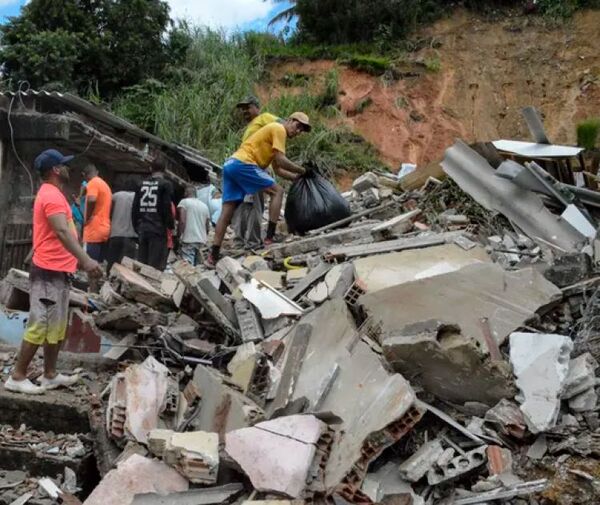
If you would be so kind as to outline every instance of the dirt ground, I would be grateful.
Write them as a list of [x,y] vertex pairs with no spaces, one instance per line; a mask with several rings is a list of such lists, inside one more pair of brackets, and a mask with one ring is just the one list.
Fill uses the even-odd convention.
[[[440,21],[418,35],[423,38],[433,37],[434,43],[424,49],[407,55],[406,61],[400,64],[400,70],[409,69],[399,80],[389,81],[341,66],[332,61],[294,62],[280,63],[272,68],[272,81],[259,92],[263,99],[291,90],[276,83],[286,74],[305,74],[313,77],[316,84],[330,68],[338,66],[340,77],[340,104],[343,115],[341,120],[378,147],[384,161],[394,170],[404,161],[422,165],[441,158],[445,149],[458,137],[471,141],[484,141],[505,138],[529,140],[529,134],[520,112],[522,106],[533,105],[542,112],[550,140],[557,143],[575,143],[575,126],[581,119],[600,115],[600,58],[598,33],[600,11],[582,11],[566,24],[555,29],[539,18],[523,16],[509,17],[493,23],[460,10],[451,17]],[[440,68],[436,71],[427,70],[423,62],[439,60]],[[360,112],[356,110],[366,99],[371,103]]]

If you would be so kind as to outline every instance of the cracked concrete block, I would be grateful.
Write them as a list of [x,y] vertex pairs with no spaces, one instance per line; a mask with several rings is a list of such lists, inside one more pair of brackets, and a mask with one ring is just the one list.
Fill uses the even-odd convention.
[[421,209],[415,209],[413,210],[394,217],[374,227],[371,232],[373,236],[376,240],[385,240],[398,237],[403,234],[409,231],[413,228],[413,220],[417,218],[421,213]]
[[427,473],[438,461],[444,452],[444,450],[439,440],[437,439],[425,443],[408,459],[401,464],[399,468],[400,475],[405,479],[411,482],[416,482],[423,478]]
[[162,495],[189,490],[188,480],[164,463],[134,454],[105,475],[101,481],[84,502],[85,505],[130,504],[136,495],[144,493],[157,493]]
[[316,285],[307,295],[308,299],[316,303],[322,303],[327,299],[342,298],[354,282],[354,269],[352,264],[344,263],[335,266],[328,271],[323,281]]
[[244,428],[227,433],[225,437],[225,451],[242,469],[250,479],[255,489],[261,492],[275,492],[294,498],[302,498],[306,487],[310,469],[316,456],[316,442],[327,426],[313,416],[290,416],[286,418],[280,418],[258,424],[250,428]]
[[286,277],[286,281],[289,285],[291,283],[297,282],[305,278],[308,274],[308,268],[304,267],[302,268],[293,269],[287,271]]
[[324,281],[319,283],[310,290],[306,295],[309,300],[314,303],[319,304],[324,302],[327,298],[329,293],[327,285]]
[[359,193],[361,193],[371,188],[379,188],[379,183],[377,175],[371,172],[367,172],[354,180],[352,185],[352,189]]
[[514,383],[510,368],[504,361],[492,361],[483,347],[476,341],[463,334],[458,326],[433,320],[406,326],[393,334],[384,334],[381,338],[383,354],[394,370],[400,373],[410,381],[421,385],[428,391],[445,400],[460,403],[476,401],[491,405],[508,396],[514,396]]
[[573,342],[569,337],[553,334],[515,333],[510,334],[510,360],[516,379],[516,383],[521,392],[517,398],[529,428],[534,433],[539,433],[555,426],[560,408],[560,398],[566,382],[569,368],[569,357],[573,347]]
[[436,485],[459,477],[470,472],[483,465],[487,460],[486,451],[488,447],[484,445],[466,453],[456,457],[443,467],[436,467],[429,470],[427,476],[428,483],[431,485]]
[[597,405],[598,400],[598,396],[594,388],[590,388],[590,389],[570,398],[568,401],[569,409],[574,412],[587,412],[595,409]]
[[[521,326],[539,311],[562,297],[562,292],[532,267],[509,272],[494,263],[479,262],[448,273],[420,279],[366,293],[361,296],[358,303],[373,320],[380,322],[385,333],[392,334],[400,327],[433,319],[450,322],[460,327],[464,335],[481,343],[483,349],[487,349],[486,337],[480,319],[487,318],[491,333],[497,345],[501,345],[509,334]],[[402,300],[402,310],[398,310],[398,300]]]
[[564,390],[561,396],[562,399],[568,399],[574,396],[578,395],[595,386],[596,382],[596,370],[599,365],[595,358],[589,353],[585,353],[575,358],[570,360],[568,373]]
[[136,304],[126,303],[112,309],[95,314],[95,320],[96,324],[99,328],[107,330],[128,331],[135,331],[146,326],[163,326],[167,324],[167,315],[143,304]]
[[445,466],[455,457],[456,453],[455,449],[451,447],[446,449],[445,449],[438,459],[436,463],[436,465],[441,467]]

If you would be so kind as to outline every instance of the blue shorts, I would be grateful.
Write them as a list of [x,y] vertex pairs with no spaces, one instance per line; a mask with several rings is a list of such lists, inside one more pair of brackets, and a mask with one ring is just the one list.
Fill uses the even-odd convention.
[[229,158],[223,166],[223,175],[222,194],[223,202],[237,202],[242,201],[247,194],[253,194],[271,187],[276,184],[274,179],[264,170],[257,166],[252,164],[245,163],[234,158]]

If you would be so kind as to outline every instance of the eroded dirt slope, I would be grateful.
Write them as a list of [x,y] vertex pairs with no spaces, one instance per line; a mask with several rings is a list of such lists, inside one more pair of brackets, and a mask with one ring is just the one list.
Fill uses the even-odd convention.
[[[339,99],[343,121],[378,147],[385,162],[395,169],[402,162],[427,163],[442,158],[444,149],[458,136],[468,141],[506,138],[529,140],[529,134],[519,111],[523,106],[534,105],[543,113],[548,134],[554,143],[575,143],[575,126],[580,119],[600,115],[600,11],[579,12],[573,20],[559,28],[551,28],[539,18],[521,16],[490,22],[460,10],[450,18],[442,20],[421,33],[420,37],[434,37],[435,44],[407,56],[407,62],[400,65],[411,69],[410,75],[391,82],[343,66],[339,67],[341,93]],[[303,74],[311,76],[316,87],[327,71],[338,64],[330,61],[280,63],[272,68],[272,80],[259,91],[263,98],[291,90],[278,83],[284,75]],[[438,71],[427,70],[421,62],[437,60],[442,64]],[[366,99],[371,103],[357,112]]]

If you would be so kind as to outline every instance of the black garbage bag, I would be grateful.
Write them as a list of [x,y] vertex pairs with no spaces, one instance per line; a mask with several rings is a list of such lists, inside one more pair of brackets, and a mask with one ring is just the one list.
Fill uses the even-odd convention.
[[351,210],[348,203],[328,180],[313,170],[298,178],[293,184],[288,194],[285,209],[285,217],[289,231],[298,234],[304,234],[309,231],[332,223],[350,216]]

